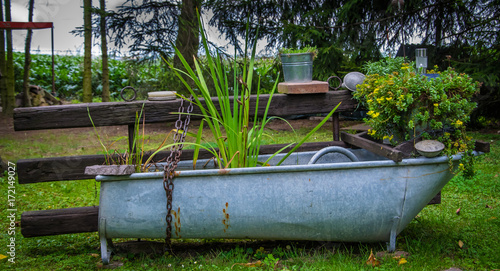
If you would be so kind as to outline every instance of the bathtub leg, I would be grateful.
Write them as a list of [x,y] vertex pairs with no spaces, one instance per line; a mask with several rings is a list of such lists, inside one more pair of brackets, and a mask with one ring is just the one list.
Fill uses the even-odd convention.
[[393,218],[393,223],[390,234],[390,238],[387,250],[389,251],[387,252],[394,252],[396,248],[396,244],[397,230],[399,223],[399,219],[401,218],[397,216]]
[[103,264],[109,264],[113,247],[112,239],[110,238],[106,238],[106,236],[105,227],[106,221],[103,217],[99,222],[99,235],[101,247],[101,256]]

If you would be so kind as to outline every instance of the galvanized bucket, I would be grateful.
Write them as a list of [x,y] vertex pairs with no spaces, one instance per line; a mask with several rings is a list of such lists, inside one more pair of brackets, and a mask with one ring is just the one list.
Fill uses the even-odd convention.
[[283,71],[285,82],[299,83],[304,82],[312,82],[313,57],[312,53],[292,53],[290,54],[281,54],[281,60],[283,68]]
[[[172,207],[172,238],[209,238],[336,241],[361,242],[372,242],[389,241],[389,250],[395,250],[396,237],[442,188],[452,178],[447,157],[405,159],[397,163],[362,149],[350,150],[337,147],[331,147],[315,152],[295,153],[285,161],[285,165],[249,168],[192,170],[192,161],[181,161],[175,174]],[[104,264],[109,261],[110,251],[108,247],[112,238],[166,238],[166,198],[163,186],[163,172],[137,173],[128,176],[97,176],[96,180],[101,182],[99,214],[99,233]],[[206,161],[199,161],[196,166],[202,168]],[[276,163],[280,157],[274,157],[270,164]],[[454,161],[461,159],[458,155],[453,157]]]

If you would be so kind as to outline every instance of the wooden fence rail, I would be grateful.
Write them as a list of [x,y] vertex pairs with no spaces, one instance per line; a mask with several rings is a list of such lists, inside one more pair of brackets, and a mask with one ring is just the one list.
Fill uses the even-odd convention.
[[[73,180],[93,179],[96,175],[87,175],[84,173],[86,166],[99,165],[104,164],[104,155],[83,155],[79,156],[73,156],[30,159],[22,159],[17,162],[18,176],[19,184]],[[347,144],[341,141],[324,142],[304,143],[297,151],[314,151],[329,146],[335,146],[348,147]],[[288,144],[276,144],[274,145],[266,145],[261,147],[260,154],[272,154]],[[193,154],[193,150],[183,150],[180,160],[192,160]],[[162,161],[171,153],[167,151],[159,152],[154,158],[154,161]],[[200,149],[199,159],[212,158],[213,155],[206,150]],[[149,154],[146,154],[143,159],[146,160],[149,158]],[[284,150],[288,151],[291,147]]]
[[[97,103],[24,108],[15,108],[14,113],[14,129],[18,131],[29,130],[52,129],[84,127],[92,127],[87,110],[89,111],[95,126],[134,125],[136,112],[140,112],[143,105],[147,123],[175,121],[179,116],[171,112],[177,112],[180,104],[180,99],[168,101],[145,101],[123,102]],[[284,116],[306,114],[328,113],[341,102],[337,112],[354,111],[358,104],[353,100],[350,91],[344,90],[319,94],[290,95],[276,94],[272,97],[272,102],[268,112],[268,116]],[[260,95],[258,116],[262,116],[270,95]],[[251,108],[256,108],[256,96],[252,95],[250,100]],[[199,109],[195,107],[193,114],[200,114]],[[214,104],[218,105],[217,98],[213,98]],[[254,115],[255,110],[251,109],[250,114]],[[192,115],[193,120],[200,116]]]

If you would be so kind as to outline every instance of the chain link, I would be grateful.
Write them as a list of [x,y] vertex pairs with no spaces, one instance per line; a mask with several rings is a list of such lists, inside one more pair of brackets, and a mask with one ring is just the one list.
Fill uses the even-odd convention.
[[167,159],[164,167],[163,186],[166,193],[167,202],[166,206],[167,210],[166,219],[167,224],[166,231],[166,237],[165,242],[169,249],[171,246],[172,222],[172,198],[174,187],[173,177],[182,153],[183,143],[185,139],[190,121],[190,114],[193,110],[193,95],[189,99],[189,104],[186,110],[184,106],[184,98],[181,99],[181,103],[178,111],[179,115],[178,119],[175,123],[174,145],[171,148],[171,152]]

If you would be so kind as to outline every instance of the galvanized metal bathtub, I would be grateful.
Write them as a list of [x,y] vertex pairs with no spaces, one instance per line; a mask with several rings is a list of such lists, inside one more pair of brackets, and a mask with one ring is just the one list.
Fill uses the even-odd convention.
[[[174,182],[173,201],[173,213],[172,238],[209,238],[342,241],[351,242],[370,242],[389,241],[388,250],[395,251],[396,237],[442,188],[452,177],[447,157],[406,159],[397,163],[362,149],[350,150],[337,147],[330,147],[317,152],[308,152],[293,154],[280,166],[229,169],[225,170],[214,169],[192,170],[192,161],[180,161]],[[109,262],[110,252],[108,245],[112,238],[166,238],[166,198],[162,183],[163,172],[135,173],[128,176],[97,176],[96,180],[101,182],[99,214],[99,230],[103,263]],[[277,162],[280,157],[274,157],[270,164]],[[457,155],[452,158],[456,161],[461,157]],[[207,161],[199,161],[198,165],[202,165]]]

